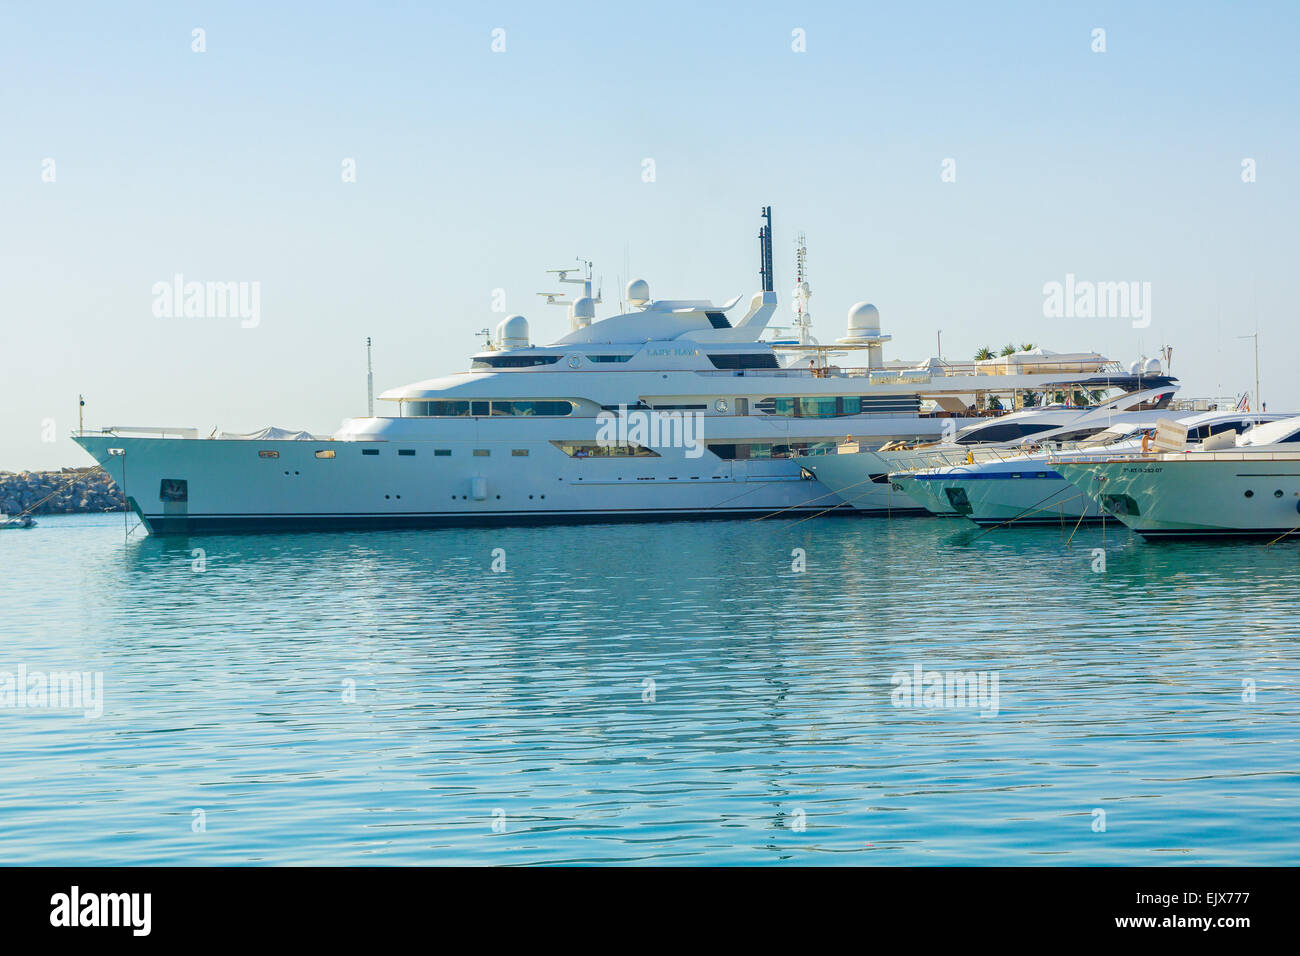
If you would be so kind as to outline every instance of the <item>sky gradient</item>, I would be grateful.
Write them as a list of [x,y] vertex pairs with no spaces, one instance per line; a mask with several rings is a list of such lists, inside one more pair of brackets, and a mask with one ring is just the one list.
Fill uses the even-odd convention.
[[[979,346],[1029,341],[1060,351],[1098,350],[1126,363],[1169,343],[1186,398],[1253,391],[1253,343],[1236,337],[1259,329],[1263,394],[1271,411],[1300,407],[1300,384],[1293,370],[1300,282],[1295,265],[1300,207],[1300,11],[1295,4],[748,4],[729,11],[689,3],[628,7],[605,4],[309,5],[125,4],[7,5],[0,14],[0,307],[4,333],[0,471],[91,464],[69,440],[83,392],[87,424],[188,425],[244,432],[270,423],[328,433],[365,409],[365,336],[375,338],[376,391],[466,368],[501,288],[507,311],[525,313],[540,344],[564,334],[566,315],[534,294],[554,287],[544,271],[594,258],[611,315],[630,268],[658,297],[727,299],[756,291],[759,206],[773,205],[779,317],[788,316],[795,233],[808,233],[815,334],[825,342],[842,334],[848,306],[866,299],[880,308],[888,358],[928,358],[942,328],[944,357],[968,359]],[[1046,319],[1043,285],[1066,278],[1152,283],[1151,325],[1137,330],[1128,319]],[[260,282],[261,322],[154,316],[152,287],[180,273],[191,280]],[[1256,182],[1242,182],[1242,160],[1255,160]],[[192,52],[194,28],[205,30],[206,52]],[[1093,29],[1105,29],[1106,52],[1093,52]],[[806,53],[792,50],[793,30],[806,31]],[[505,29],[505,52],[492,51],[495,28]],[[955,160],[956,181],[941,180],[945,159]],[[341,177],[345,159],[355,160],[356,182]],[[643,181],[644,159],[655,161],[655,181]]]

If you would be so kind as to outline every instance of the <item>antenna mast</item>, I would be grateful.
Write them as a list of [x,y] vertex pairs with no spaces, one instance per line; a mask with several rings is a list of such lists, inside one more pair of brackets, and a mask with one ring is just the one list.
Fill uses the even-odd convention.
[[373,377],[372,354],[371,346],[372,346],[371,338],[367,337],[366,341],[367,353],[367,385],[368,407],[368,417],[374,418]]
[[763,292],[774,292],[772,245],[771,206],[763,206],[761,214],[765,220],[765,224],[760,230],[760,274]]
[[807,263],[806,234],[800,231],[796,243],[796,283],[794,293],[793,309],[795,313],[794,323],[798,331],[799,345],[810,345],[809,330],[811,326],[810,298],[811,290],[807,280]]

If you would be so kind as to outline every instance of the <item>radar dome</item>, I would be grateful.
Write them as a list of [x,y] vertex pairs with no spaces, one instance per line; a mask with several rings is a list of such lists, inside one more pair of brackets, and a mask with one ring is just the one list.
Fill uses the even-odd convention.
[[891,336],[884,334],[880,331],[880,317],[876,306],[866,302],[858,302],[848,310],[846,336],[837,340],[837,344],[867,348],[867,367],[874,369],[883,368],[883,344],[891,340]]
[[1159,359],[1152,358],[1147,360],[1143,366],[1143,373],[1149,375],[1158,375],[1161,371],[1161,364]]
[[570,321],[572,329],[586,328],[595,318],[595,300],[588,296],[583,296],[574,300],[570,307]]
[[880,319],[878,309],[872,304],[865,302],[859,302],[851,307],[848,313],[847,326],[849,335],[853,336],[862,332],[878,332],[880,328]]
[[498,346],[503,349],[528,348],[530,343],[530,332],[528,322],[524,316],[516,314],[506,318],[497,326],[496,335]]
[[650,296],[648,283],[644,280],[639,279],[630,281],[626,288],[626,298],[632,305],[640,307],[646,304],[650,301]]
[[1137,375],[1141,374],[1141,361],[1133,361],[1129,367],[1129,373],[1132,375]]

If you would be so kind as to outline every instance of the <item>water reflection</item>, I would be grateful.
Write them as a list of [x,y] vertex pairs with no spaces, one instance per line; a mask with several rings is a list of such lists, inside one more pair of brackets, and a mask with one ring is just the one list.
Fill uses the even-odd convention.
[[[950,520],[822,520],[791,524],[741,522],[323,535],[124,537],[109,517],[53,520],[37,534],[3,541],[6,659],[105,671],[105,714],[95,722],[56,712],[1,710],[7,746],[0,763],[0,845],[11,862],[660,862],[1161,863],[1265,863],[1294,862],[1297,651],[1293,632],[1296,549],[1145,544],[1116,529],[1036,529],[979,533]],[[999,714],[892,706],[890,675],[919,663],[928,669],[996,671],[1001,677]],[[1093,809],[1107,809],[1107,832],[1092,832]],[[208,830],[192,832],[192,809],[204,808]],[[805,550],[806,572],[792,572],[794,548]],[[505,573],[491,571],[496,548],[505,549]],[[1105,549],[1105,572],[1093,572],[1094,548]]]

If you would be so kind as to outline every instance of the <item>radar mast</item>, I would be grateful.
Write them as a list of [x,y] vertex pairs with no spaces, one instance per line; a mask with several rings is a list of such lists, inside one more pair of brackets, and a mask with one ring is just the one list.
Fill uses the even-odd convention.
[[793,297],[792,308],[795,314],[794,325],[797,331],[799,345],[804,346],[811,344],[810,330],[812,319],[810,309],[811,290],[807,278],[807,261],[806,234],[801,231],[796,239],[796,280]]

